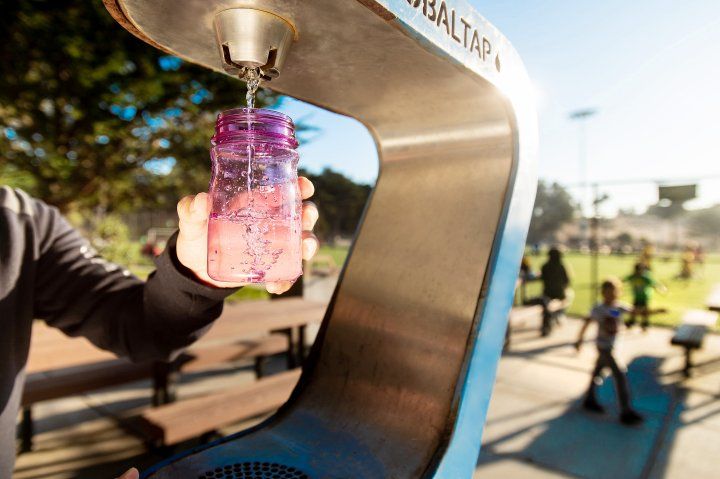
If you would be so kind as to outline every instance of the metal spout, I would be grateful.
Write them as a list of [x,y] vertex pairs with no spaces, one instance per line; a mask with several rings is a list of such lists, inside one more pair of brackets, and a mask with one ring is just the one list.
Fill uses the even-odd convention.
[[224,69],[228,73],[234,75],[243,75],[246,68],[260,68],[263,80],[268,81],[279,76],[281,70],[290,47],[295,36],[295,31],[292,25],[284,19],[276,15],[265,11],[249,8],[232,8],[217,13],[214,22],[217,41]]

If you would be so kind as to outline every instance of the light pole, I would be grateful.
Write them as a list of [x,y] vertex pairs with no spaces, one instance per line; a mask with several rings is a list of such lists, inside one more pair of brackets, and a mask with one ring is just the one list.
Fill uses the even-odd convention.
[[591,239],[590,243],[591,249],[591,266],[590,270],[591,282],[591,294],[590,292],[591,303],[594,303],[597,298],[599,291],[599,224],[600,220],[599,209],[600,204],[609,198],[607,194],[600,194],[599,185],[596,183],[593,184],[593,198],[592,202],[593,208],[593,216],[591,220]]
[[[569,118],[574,121],[578,122],[579,127],[578,132],[578,155],[581,171],[581,182],[583,186],[583,195],[581,205],[581,212],[583,219],[587,213],[586,208],[589,202],[589,190],[588,165],[586,138],[586,120],[597,114],[597,109],[593,108],[584,108],[570,112]],[[587,222],[583,222],[585,232],[586,232]]]
[[[574,121],[578,122],[579,127],[578,132],[579,137],[578,144],[578,153],[581,170],[582,195],[581,206],[581,228],[582,236],[587,240],[591,250],[591,261],[590,276],[591,290],[590,294],[591,302],[595,300],[597,293],[598,269],[598,225],[599,219],[597,214],[597,210],[599,202],[597,202],[598,192],[596,191],[596,201],[593,200],[592,239],[585,208],[589,205],[590,187],[588,175],[588,163],[586,139],[586,123],[588,119],[597,114],[597,109],[593,108],[584,108],[573,111],[569,114],[569,118]],[[588,210],[587,215],[591,214]]]

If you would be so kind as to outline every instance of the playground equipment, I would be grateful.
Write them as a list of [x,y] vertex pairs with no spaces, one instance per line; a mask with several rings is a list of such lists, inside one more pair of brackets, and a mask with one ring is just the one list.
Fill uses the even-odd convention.
[[261,425],[166,461],[144,475],[153,478],[261,477],[266,478],[464,478],[472,475],[480,445],[481,433],[503,340],[535,192],[536,130],[531,88],[520,60],[506,39],[463,0],[104,0],[110,12],[126,29],[153,46],[222,73],[237,74],[244,68],[261,66],[268,88],[360,120],[374,135],[381,163],[380,175],[309,360],[288,403]]

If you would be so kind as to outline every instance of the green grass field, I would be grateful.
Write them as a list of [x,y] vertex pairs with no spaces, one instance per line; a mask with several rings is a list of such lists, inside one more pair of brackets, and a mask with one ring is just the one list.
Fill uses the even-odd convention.
[[[667,294],[655,293],[651,304],[652,308],[666,308],[668,312],[651,317],[652,324],[670,326],[678,324],[684,311],[688,309],[705,309],[706,300],[714,285],[720,284],[720,254],[707,256],[705,265],[695,267],[695,278],[690,280],[679,280],[675,278],[680,269],[680,263],[676,256],[655,259],[652,266],[654,278],[664,284],[667,288]],[[590,256],[578,253],[567,253],[563,256],[572,276],[572,286],[575,293],[574,300],[569,310],[571,315],[586,315],[589,311],[592,302],[590,284]],[[612,256],[599,257],[599,280],[609,276],[623,278],[631,273],[636,260],[634,256]],[[228,299],[234,301],[249,299],[264,299],[270,296],[262,287],[251,286],[242,289]],[[318,254],[329,255],[340,268],[343,264],[348,252],[347,248],[323,245]],[[144,279],[154,268],[150,266],[137,266],[130,269],[137,275]],[[527,296],[531,297],[539,295],[542,287],[538,281],[527,285]],[[545,255],[535,256],[529,256],[534,271],[538,271],[545,260]],[[622,300],[629,302],[633,302],[627,285]]]
[[[652,308],[665,308],[669,312],[652,316],[650,321],[657,325],[672,326],[678,324],[683,313],[688,309],[705,309],[707,298],[714,286],[720,284],[720,254],[707,255],[704,265],[695,267],[695,277],[690,280],[679,280],[675,278],[680,270],[680,262],[676,254],[654,260],[652,265],[654,278],[666,286],[667,290],[665,294],[655,293],[651,304]],[[591,258],[588,254],[568,253],[563,256],[571,273],[575,298],[568,312],[573,315],[584,315],[588,313],[592,304],[590,271],[591,265]],[[636,260],[635,256],[599,256],[599,280],[612,276],[622,279],[632,272]],[[347,249],[340,247],[322,246],[319,253],[331,255],[339,266],[342,265],[347,255]],[[534,270],[538,271],[546,259],[545,255],[529,256]],[[529,298],[541,294],[540,282],[528,285],[527,292]],[[622,300],[632,303],[631,291],[626,283]]]
[[[653,277],[667,287],[667,294],[654,293],[650,308],[666,308],[668,312],[650,317],[653,324],[670,326],[678,324],[683,312],[688,309],[705,309],[706,300],[714,285],[720,284],[720,255],[708,255],[704,265],[695,267],[695,277],[690,280],[679,280],[675,278],[680,269],[680,262],[675,256],[664,259],[655,259],[652,264]],[[584,315],[588,313],[591,305],[590,272],[590,256],[577,253],[566,253],[563,259],[572,273],[572,286],[575,292],[575,297],[569,313],[575,315]],[[636,260],[635,256],[599,256],[599,273],[600,281],[610,275],[622,279],[631,273]],[[534,271],[539,270],[545,260],[545,255],[540,256],[529,256]],[[528,284],[527,291],[528,298],[539,295],[541,291],[541,284]],[[632,303],[629,287],[626,283],[622,300]]]
[[320,255],[327,255],[333,258],[336,264],[339,268],[343,265],[348,253],[348,248],[335,246],[322,245],[318,253]]

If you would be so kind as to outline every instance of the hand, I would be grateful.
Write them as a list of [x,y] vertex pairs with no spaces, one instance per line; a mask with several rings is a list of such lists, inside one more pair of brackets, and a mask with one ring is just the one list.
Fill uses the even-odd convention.
[[139,473],[137,469],[135,468],[131,468],[123,474],[116,479],[139,479]]
[[[179,233],[176,246],[177,257],[180,263],[192,271],[200,282],[219,288],[230,288],[243,286],[243,283],[218,282],[209,277],[207,273],[207,241],[208,217],[211,206],[206,192],[183,197],[177,205],[179,220]],[[302,225],[303,229],[302,250],[303,259],[308,260],[314,256],[319,247],[318,238],[311,232],[319,216],[317,208],[312,202],[304,201],[302,209]],[[314,192],[314,186],[306,177],[299,177],[298,184],[302,199],[307,200]],[[265,284],[267,291],[273,294],[280,294],[288,290],[294,282],[288,281]]]

